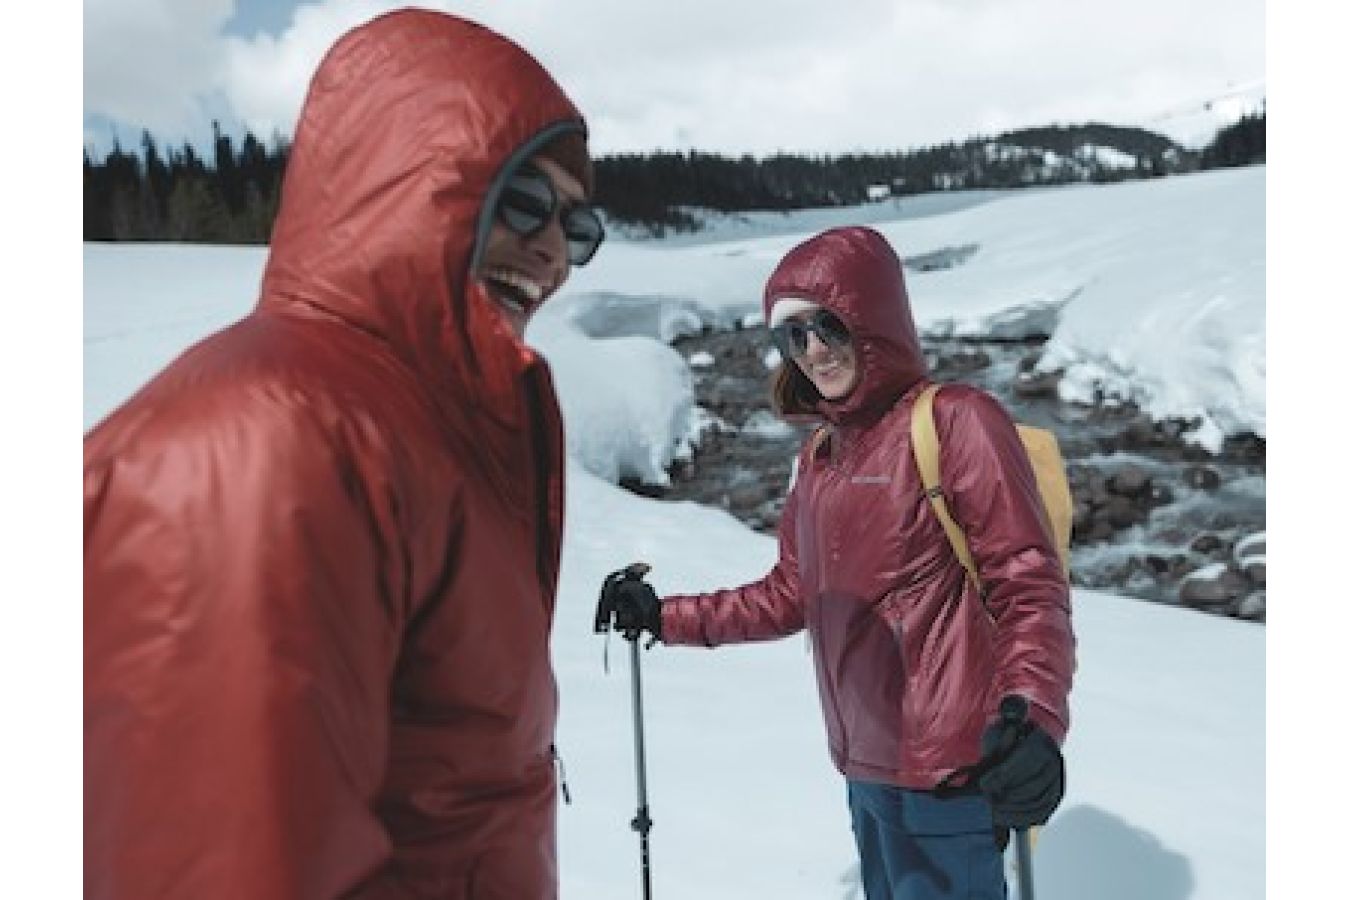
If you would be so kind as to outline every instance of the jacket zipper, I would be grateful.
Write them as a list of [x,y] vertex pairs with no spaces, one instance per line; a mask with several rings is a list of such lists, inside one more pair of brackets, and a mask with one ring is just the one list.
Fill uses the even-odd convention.
[[[844,718],[839,712],[838,691],[835,676],[830,667],[830,655],[822,651],[819,655],[818,663],[824,666],[824,682],[829,693],[829,711],[835,722],[841,743],[840,750],[842,759],[846,764],[849,759],[849,740]],[[817,571],[816,599],[818,627],[822,649],[828,646],[825,633],[825,623],[827,618],[824,613],[820,588],[820,566]],[[814,531],[819,546],[820,524],[823,520],[820,493],[816,493],[815,500],[816,527]],[[829,544],[827,535],[825,563],[832,566],[834,562],[833,555],[833,545]],[[835,468],[836,454],[837,448],[832,445],[830,458],[823,464],[830,468]]]

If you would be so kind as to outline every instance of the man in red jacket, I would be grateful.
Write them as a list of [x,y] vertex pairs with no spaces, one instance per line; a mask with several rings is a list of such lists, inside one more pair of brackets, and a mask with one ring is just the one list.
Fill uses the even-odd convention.
[[[945,501],[964,530],[981,578],[978,587],[961,566],[924,491],[909,442],[913,403],[929,381],[898,258],[883,236],[863,227],[823,232],[790,251],[767,282],[763,307],[785,361],[774,389],[775,406],[785,415],[811,415],[827,423],[828,440],[804,446],[779,526],[780,560],[760,581],[720,591],[663,598],[632,573],[617,572],[606,581],[601,608],[628,637],[649,632],[666,643],[702,646],[777,638],[808,630],[831,757],[845,778],[867,900],[929,900],[1005,896],[999,835],[1046,821],[1064,794],[1064,767],[1059,748],[1069,724],[1068,699],[1075,663],[1068,586],[1042,506],[1032,469],[1012,421],[993,397],[966,385],[947,385],[934,404]],[[937,789],[957,771],[969,776],[949,792]]]
[[471,23],[428,11],[403,10],[376,19],[340,38],[317,69],[298,123],[258,306],[248,317],[190,349],[85,437],[85,868],[87,897],[118,898],[546,898],[557,895],[554,750],[556,688],[548,651],[562,531],[564,452],[560,417],[547,366],[520,338],[529,317],[597,247],[604,233],[586,200],[593,186],[583,118],[545,70],[514,43]]

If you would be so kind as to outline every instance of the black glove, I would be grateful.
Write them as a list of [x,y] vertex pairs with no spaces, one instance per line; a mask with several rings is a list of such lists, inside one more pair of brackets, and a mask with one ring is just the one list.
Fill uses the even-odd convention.
[[595,622],[595,632],[602,633],[612,629],[619,632],[628,640],[638,640],[644,630],[655,639],[661,639],[661,602],[649,584],[641,579],[647,568],[644,564],[636,564],[612,573],[603,581]]
[[999,720],[984,732],[981,743],[982,758],[977,767],[982,770],[978,783],[991,802],[995,827],[1017,829],[1044,824],[1061,802],[1065,788],[1065,770],[1063,757],[1055,741],[1038,726],[1026,718],[1027,701],[1019,696],[1008,696],[1001,702]]

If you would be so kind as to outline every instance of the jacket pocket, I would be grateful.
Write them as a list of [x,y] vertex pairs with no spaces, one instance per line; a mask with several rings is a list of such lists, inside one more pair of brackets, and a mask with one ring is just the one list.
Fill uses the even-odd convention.
[[892,593],[875,604],[853,604],[851,620],[847,622],[844,640],[837,657],[839,717],[848,735],[848,756],[851,761],[874,767],[897,769],[902,763],[902,719],[904,711],[907,679],[903,625]]

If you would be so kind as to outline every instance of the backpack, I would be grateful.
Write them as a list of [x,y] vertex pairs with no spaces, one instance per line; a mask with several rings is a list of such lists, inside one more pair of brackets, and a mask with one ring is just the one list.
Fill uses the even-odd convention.
[[[1044,512],[1048,518],[1055,545],[1066,576],[1070,567],[1070,544],[1073,515],[1073,502],[1065,467],[1055,435],[1044,429],[1018,423],[1017,430],[1033,469]],[[947,508],[940,477],[940,447],[933,415],[933,402],[941,384],[929,384],[915,401],[911,422],[911,439],[913,451],[924,488],[960,562],[978,589],[981,584],[965,535]]]
[[[1055,435],[1044,429],[1018,423],[1017,430],[1033,469],[1044,512],[1047,516],[1056,549],[1066,576],[1070,569],[1070,544],[1073,515],[1073,502],[1065,467]],[[914,455],[924,489],[959,561],[979,590],[981,583],[963,531],[948,510],[940,479],[940,445],[933,416],[933,400],[942,384],[932,383],[921,392],[914,405],[911,422],[911,441]],[[820,446],[829,436],[830,426],[822,426],[810,437],[807,456],[812,459]]]

